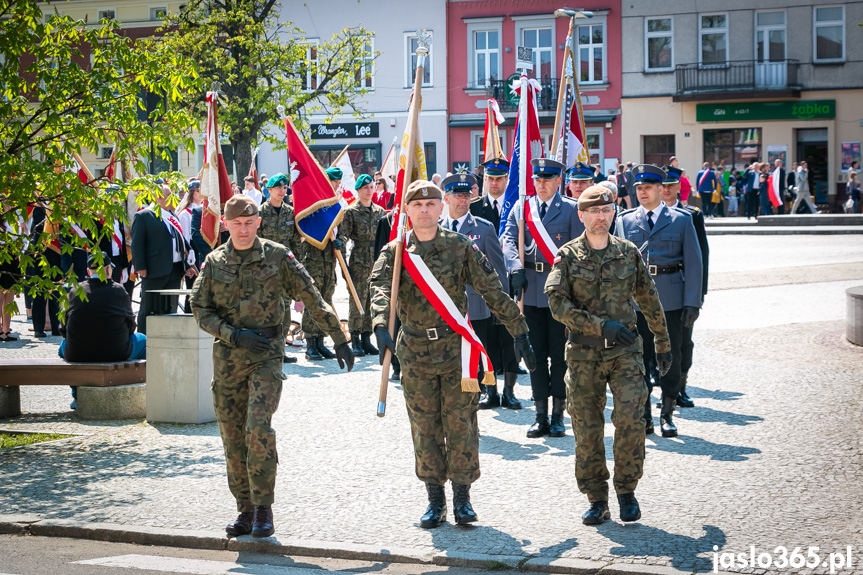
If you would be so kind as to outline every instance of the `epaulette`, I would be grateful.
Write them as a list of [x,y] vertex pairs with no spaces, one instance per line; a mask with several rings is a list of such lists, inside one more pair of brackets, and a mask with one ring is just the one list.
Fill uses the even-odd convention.
[[494,228],[494,225],[488,220],[484,218],[478,216],[472,215],[473,219],[478,222],[485,224],[493,228]]
[[682,206],[675,206],[673,209],[678,211],[683,214],[687,215],[688,217],[692,217],[692,214]]
[[620,216],[627,214],[631,212],[633,212],[638,209],[636,208],[631,208],[617,214]]
[[482,201],[482,196],[477,196],[476,198],[472,198],[470,201],[471,204]]

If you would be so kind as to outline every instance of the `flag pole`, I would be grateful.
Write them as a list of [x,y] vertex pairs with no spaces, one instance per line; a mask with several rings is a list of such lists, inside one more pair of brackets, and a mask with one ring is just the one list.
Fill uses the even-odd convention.
[[[405,212],[405,199],[408,186],[411,182],[416,157],[415,153],[419,111],[421,107],[421,91],[425,60],[429,51],[430,35],[424,30],[417,33],[418,40],[417,55],[417,67],[412,97],[407,122],[407,141],[403,140],[403,145],[409,146],[403,173],[401,203],[399,209],[399,221],[392,224],[398,226],[397,231],[390,297],[387,329],[391,338],[395,340],[395,325],[402,265],[407,216]],[[392,359],[392,354],[389,348],[385,348],[382,366],[377,409],[376,413],[377,417],[384,417],[386,412],[386,404],[390,363]]]
[[[528,69],[523,67],[520,79],[520,95],[518,115],[520,157],[519,164],[519,197],[521,205],[520,215],[517,222],[518,226],[518,253],[520,262],[523,270],[525,259],[525,222],[524,218],[526,197],[527,175],[526,163],[528,140],[527,112],[529,83],[526,74]],[[519,310],[524,312],[524,292],[523,290],[518,302]]]
[[[557,139],[561,137],[561,128],[563,109],[565,97],[565,93],[567,82],[567,64],[571,55],[570,40],[572,37],[574,19],[571,19],[563,57],[563,63],[561,71],[560,80],[554,128],[553,132],[555,141],[551,144],[555,147],[555,155],[558,142]],[[566,129],[565,124],[562,128]]]
[[331,164],[330,167],[335,167],[349,148],[350,144],[347,144],[341,151],[335,159]]
[[[361,316],[364,315],[364,309],[356,291],[346,263],[340,250],[338,250],[333,247],[333,249],[338,260],[348,287],[357,308]],[[333,237],[336,238],[336,233],[333,229]]]
[[[574,22],[574,15],[570,20],[570,24],[564,53],[560,93],[558,97],[558,112],[556,118],[556,125],[559,120],[562,125],[562,133],[555,128],[555,138],[560,137],[562,145],[562,152],[560,161],[564,164],[564,171],[568,166],[568,141],[569,127],[571,119],[570,114],[571,107],[570,98],[572,94],[571,86],[574,72],[572,45]],[[565,173],[561,179],[559,191],[563,197],[567,178]],[[563,103],[563,110],[560,109]]]

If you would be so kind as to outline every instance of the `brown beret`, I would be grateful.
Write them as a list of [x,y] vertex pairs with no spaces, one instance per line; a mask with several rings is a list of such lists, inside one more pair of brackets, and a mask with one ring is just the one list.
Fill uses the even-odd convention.
[[438,199],[443,199],[443,193],[440,188],[430,181],[424,180],[418,180],[411,183],[408,187],[405,197],[405,203],[407,204],[413,200]]
[[225,220],[231,220],[238,217],[248,217],[258,215],[258,207],[254,200],[249,196],[242,194],[236,194],[229,199],[225,204]]
[[614,200],[612,192],[606,187],[598,185],[594,185],[587,188],[581,195],[577,201],[579,211],[585,211],[591,207],[612,204]]

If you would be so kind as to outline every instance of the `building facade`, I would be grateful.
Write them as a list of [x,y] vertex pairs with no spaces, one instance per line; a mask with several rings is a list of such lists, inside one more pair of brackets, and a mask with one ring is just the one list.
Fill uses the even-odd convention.
[[780,157],[788,167],[794,161],[807,160],[810,172],[810,186],[818,204],[825,204],[835,211],[844,198],[844,182],[852,156],[859,156],[863,131],[863,30],[856,25],[863,20],[863,4],[788,0],[762,0],[756,8],[742,0],[711,6],[692,0],[673,0],[659,5],[645,2],[623,3],[623,111],[623,159],[661,164],[675,155],[692,178],[705,161],[741,170],[754,161],[767,162]]
[[[516,120],[516,100],[511,96],[510,85],[519,78],[516,69],[517,48],[523,46],[533,48],[534,68],[528,75],[540,81],[542,88],[538,101],[540,126],[545,150],[550,149],[565,47],[570,17],[555,18],[554,13],[562,4],[549,0],[447,0],[448,55],[447,59],[449,128],[450,170],[476,167],[482,160],[486,101],[490,98],[496,99],[506,121],[499,129],[504,153],[510,155]],[[621,13],[619,1],[603,2],[589,0],[579,5],[579,9],[593,12],[592,19],[576,18],[574,32],[577,75],[582,96],[591,161],[602,165],[605,171],[621,157]]]

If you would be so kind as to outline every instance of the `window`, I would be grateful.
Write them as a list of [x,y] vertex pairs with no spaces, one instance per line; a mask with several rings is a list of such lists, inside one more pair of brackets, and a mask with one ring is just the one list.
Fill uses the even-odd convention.
[[586,25],[577,26],[577,41],[576,52],[578,64],[579,83],[585,84],[596,83],[604,83],[606,75],[605,42],[605,22]]
[[587,140],[589,156],[589,162],[591,165],[602,164],[603,154],[602,146],[603,138],[603,128],[586,128],[587,134]]
[[424,148],[426,164],[427,174],[429,179],[436,171],[436,143],[432,142],[424,142]]
[[317,40],[307,42],[305,58],[300,70],[300,74],[302,85],[302,90],[307,92],[317,90],[320,80],[318,69],[318,49],[319,45]]
[[[481,166],[484,162],[484,130],[471,131],[471,160],[470,165],[475,166]],[[506,141],[506,130],[501,129],[499,128],[498,134],[501,146],[501,150],[505,155],[507,154]]]
[[164,20],[167,15],[167,8],[163,7],[156,8],[150,8],[150,21],[157,21]]
[[728,64],[728,48],[727,41],[728,35],[727,14],[700,15],[699,24],[700,39],[699,48],[699,63],[703,66],[723,66]]
[[102,147],[100,151],[100,155],[99,158],[102,159],[110,159],[113,152],[113,147]]
[[[418,39],[415,33],[405,33],[406,60],[406,70],[405,87],[409,88],[413,86],[415,80],[417,67],[417,59]],[[422,83],[423,87],[432,87],[432,52],[434,44],[432,40],[428,55],[425,60],[423,70],[423,78]]]
[[676,156],[675,147],[675,135],[645,135],[643,138],[644,163],[657,165],[658,166],[663,166],[667,164],[671,157]]
[[540,27],[536,28],[523,28],[521,36],[521,46],[532,48],[533,70],[528,73],[528,76],[541,79],[550,79],[554,77],[552,69],[552,54],[553,50],[552,41],[552,28],[548,27]]
[[112,20],[116,20],[116,14],[115,10],[99,10],[98,13],[98,20],[104,20],[102,19]]
[[[155,174],[168,171],[177,171],[179,164],[179,158],[177,149],[164,148],[155,152],[154,160],[154,164],[151,168],[151,173]],[[228,157],[225,153],[226,165],[228,169],[228,174],[232,176],[232,170],[233,158],[231,155],[231,164],[227,162]],[[168,158],[163,157],[164,153]]]
[[814,62],[831,62],[844,61],[845,57],[844,50],[844,33],[845,27],[843,6],[836,6],[832,7],[814,7]]
[[358,65],[355,74],[356,90],[374,90],[374,38],[369,35],[364,42],[358,60]]
[[762,160],[762,128],[747,128],[744,129],[704,130],[704,161],[718,164],[722,163],[728,168],[742,171],[753,162]]
[[500,75],[500,33],[496,30],[475,31],[473,35],[474,73],[470,83],[476,88],[486,87],[492,82],[496,81]]
[[669,71],[673,69],[673,18],[645,18],[645,71]]

